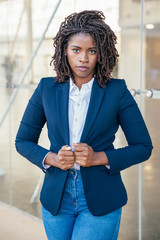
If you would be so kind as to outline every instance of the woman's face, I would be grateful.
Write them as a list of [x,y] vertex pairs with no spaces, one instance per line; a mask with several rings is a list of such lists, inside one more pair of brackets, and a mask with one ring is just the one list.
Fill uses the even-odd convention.
[[69,64],[73,72],[74,79],[76,84],[80,83],[82,84],[87,82],[91,80],[92,79],[94,74],[97,61],[97,48],[94,41],[93,37],[88,34],[80,33],[73,35],[68,42],[68,45],[65,53],[67,56]]

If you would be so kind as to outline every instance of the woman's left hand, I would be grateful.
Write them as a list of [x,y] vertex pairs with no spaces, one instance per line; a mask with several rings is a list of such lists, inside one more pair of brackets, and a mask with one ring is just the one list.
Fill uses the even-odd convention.
[[96,152],[93,151],[92,147],[91,147],[85,143],[79,143],[75,144],[73,143],[74,148],[75,160],[76,163],[83,167],[88,167],[96,165],[95,163],[96,161]]

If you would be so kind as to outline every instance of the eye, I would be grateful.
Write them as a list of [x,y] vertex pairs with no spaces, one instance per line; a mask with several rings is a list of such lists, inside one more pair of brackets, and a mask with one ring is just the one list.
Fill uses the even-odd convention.
[[74,54],[75,53],[78,53],[79,51],[79,49],[73,49]]
[[92,54],[96,54],[96,50],[90,50],[89,52]]

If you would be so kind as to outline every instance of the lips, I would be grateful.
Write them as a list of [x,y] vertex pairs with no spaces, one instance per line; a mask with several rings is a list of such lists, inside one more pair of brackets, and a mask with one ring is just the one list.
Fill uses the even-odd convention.
[[78,69],[83,72],[88,70],[89,68],[85,66],[77,66],[77,70]]

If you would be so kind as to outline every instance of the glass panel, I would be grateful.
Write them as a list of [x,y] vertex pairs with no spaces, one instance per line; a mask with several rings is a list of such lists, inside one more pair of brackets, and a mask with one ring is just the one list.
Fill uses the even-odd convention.
[[[129,89],[140,89],[140,65],[141,43],[141,36],[140,32],[141,28],[141,1],[127,0],[119,1],[119,26],[121,30],[120,33],[120,56],[118,68],[118,77],[125,79]],[[138,166],[133,166],[122,172],[122,177],[124,181],[127,190],[128,196],[128,203],[123,209],[122,219],[120,228],[119,239],[125,240],[132,239],[138,239],[138,177]],[[121,131],[119,131],[118,136],[118,146],[125,145],[126,142]],[[138,94],[134,97],[138,104],[139,104],[140,99]]]
[[[47,36],[38,53],[32,66],[24,80],[23,88],[20,89],[10,109],[3,122],[2,119],[12,95],[15,90],[16,85],[27,65],[32,53],[37,45],[41,36],[58,1],[51,2],[51,1],[40,2],[35,0],[30,0],[24,1],[22,0],[14,1],[0,1],[0,12],[1,16],[0,29],[0,50],[0,72],[0,119],[2,123],[0,126],[0,142],[1,146],[0,157],[0,200],[8,203],[14,206],[30,213],[36,216],[40,217],[40,206],[39,202],[35,200],[34,204],[30,203],[32,195],[33,194],[39,179],[41,175],[41,171],[37,168],[33,166],[26,160],[16,152],[14,142],[17,131],[23,112],[34,89],[42,76],[47,76],[49,71],[53,72],[49,67],[49,62],[48,55],[51,55],[52,39]],[[45,128],[39,143],[47,147],[49,146]],[[47,50],[46,46],[50,46]]]
[[[142,166],[142,239],[148,239],[146,240],[155,239],[159,240],[160,234],[160,230],[159,226],[160,220],[160,211],[159,207],[160,197],[160,189],[159,185],[160,175],[160,163],[159,158],[160,154],[159,139],[159,135],[160,109],[160,95],[157,99],[153,94],[153,98],[145,98],[144,103],[144,114],[146,122],[149,128],[150,133],[152,138],[154,149],[150,161],[146,161],[148,162]],[[155,90],[160,89],[160,47],[159,49],[160,41],[160,17],[159,13],[160,7],[160,1],[158,0],[150,1],[144,0],[144,37],[143,41],[144,49],[143,59],[144,71],[145,89],[153,89]]]

